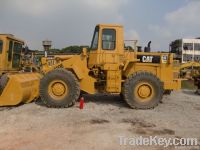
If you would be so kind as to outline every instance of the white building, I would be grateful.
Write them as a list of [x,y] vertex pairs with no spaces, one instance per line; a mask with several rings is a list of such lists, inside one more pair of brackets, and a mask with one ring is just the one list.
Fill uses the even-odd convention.
[[196,39],[180,39],[173,41],[170,45],[170,52],[177,54],[174,56],[179,60],[180,60],[181,63],[185,63],[189,61],[193,61],[200,62],[200,39],[198,38]]

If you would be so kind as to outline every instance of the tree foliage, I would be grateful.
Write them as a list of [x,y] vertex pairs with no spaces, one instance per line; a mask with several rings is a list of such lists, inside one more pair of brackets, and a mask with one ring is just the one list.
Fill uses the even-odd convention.
[[69,46],[62,49],[51,49],[49,50],[49,54],[80,54],[81,53],[83,48],[85,48],[89,49],[89,46],[81,46],[75,45],[73,46]]

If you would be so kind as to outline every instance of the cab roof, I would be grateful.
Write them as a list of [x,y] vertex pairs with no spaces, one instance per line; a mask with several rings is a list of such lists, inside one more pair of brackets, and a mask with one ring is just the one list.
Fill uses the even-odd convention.
[[15,41],[17,41],[24,44],[24,41],[16,37],[12,34],[0,34],[0,37],[5,38],[11,39]]
[[104,27],[124,27],[122,25],[118,24],[98,24],[95,26]]

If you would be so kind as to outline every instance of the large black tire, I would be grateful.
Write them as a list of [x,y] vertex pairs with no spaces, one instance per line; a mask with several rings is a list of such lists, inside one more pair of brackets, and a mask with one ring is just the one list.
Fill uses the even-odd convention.
[[3,92],[3,91],[7,84],[9,80],[8,76],[6,75],[8,74],[5,74],[1,76],[0,81],[0,96]]
[[[79,98],[80,92],[80,88],[79,83],[75,75],[71,72],[65,69],[57,69],[48,73],[41,79],[40,84],[40,93],[41,99],[43,102],[47,107],[62,108],[66,108],[74,105],[76,100]],[[57,91],[57,89],[62,89],[59,91]]]
[[138,109],[148,109],[153,108],[159,104],[159,103],[162,99],[164,90],[163,89],[163,85],[159,79],[154,75],[150,73],[146,72],[137,72],[129,77],[125,82],[123,88],[123,93],[124,99],[131,108]]

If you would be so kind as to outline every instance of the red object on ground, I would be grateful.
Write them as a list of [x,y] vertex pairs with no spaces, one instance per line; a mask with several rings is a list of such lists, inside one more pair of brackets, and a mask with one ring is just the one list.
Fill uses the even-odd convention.
[[80,104],[79,108],[82,109],[84,108],[84,97],[81,97],[80,100]]

